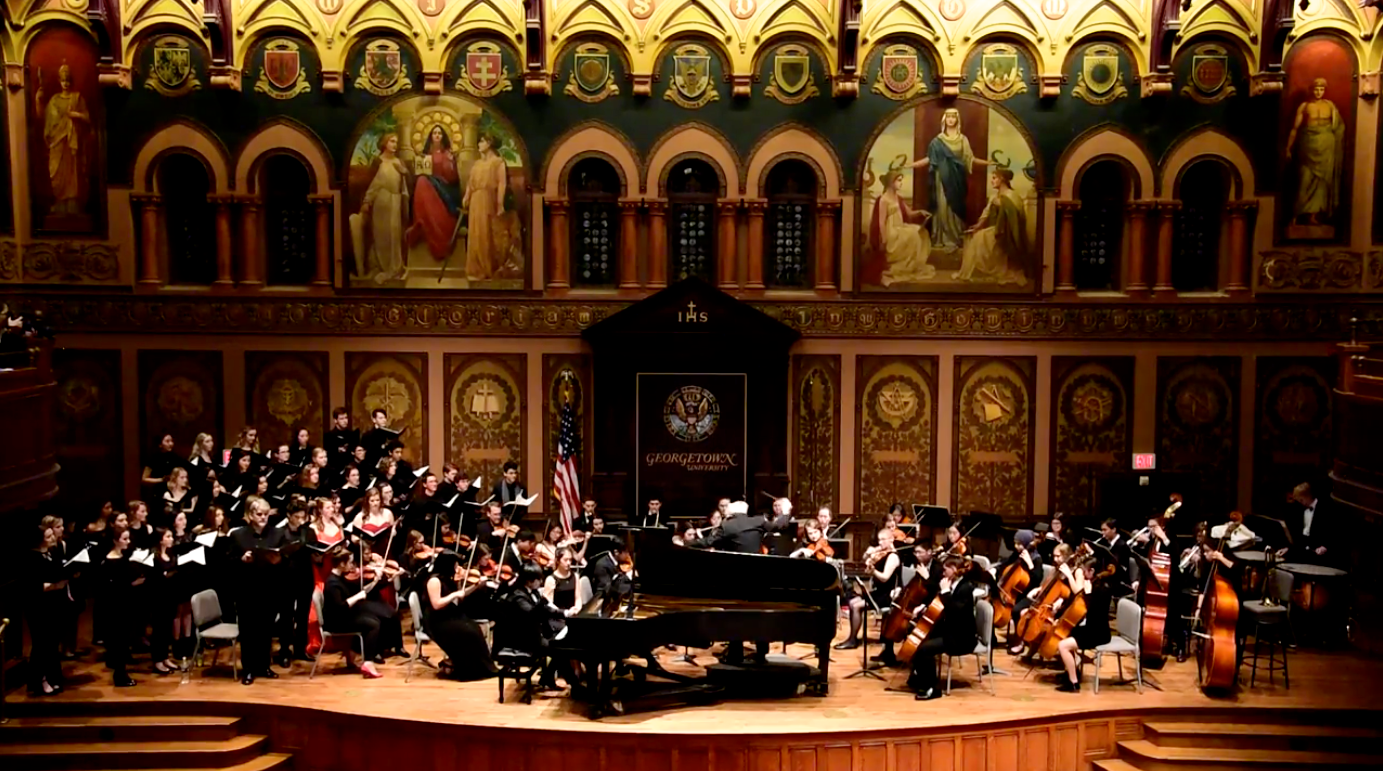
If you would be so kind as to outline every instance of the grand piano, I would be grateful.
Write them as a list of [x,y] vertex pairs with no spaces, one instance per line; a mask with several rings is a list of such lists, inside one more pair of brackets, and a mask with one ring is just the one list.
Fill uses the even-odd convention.
[[[780,675],[793,669],[776,656],[763,666],[734,661],[733,650],[724,664],[710,666],[704,678],[671,673],[660,666],[652,653],[671,644],[704,649],[717,642],[810,643],[817,647],[816,667],[794,662],[808,694],[824,695],[827,691],[830,645],[835,633],[840,599],[840,575],[834,566],[825,562],[776,556],[697,550],[672,545],[669,530],[628,528],[624,533],[636,567],[634,592],[613,608],[607,603],[603,614],[588,612],[567,619],[566,632],[549,646],[549,654],[582,662],[586,681],[572,692],[590,703],[593,719],[613,712],[714,700],[734,690],[734,682],[767,682],[776,668]],[[665,688],[648,684],[649,676],[673,683]],[[628,658],[644,658],[642,666],[626,665]],[[597,597],[588,611],[601,604]]]

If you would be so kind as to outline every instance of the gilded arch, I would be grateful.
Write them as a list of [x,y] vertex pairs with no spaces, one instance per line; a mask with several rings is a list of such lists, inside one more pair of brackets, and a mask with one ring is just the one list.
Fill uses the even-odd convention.
[[630,141],[614,127],[601,122],[587,122],[574,127],[556,141],[550,151],[539,178],[543,180],[543,190],[546,195],[565,195],[566,178],[571,167],[579,159],[593,155],[605,158],[613,166],[620,177],[625,197],[635,197],[642,189],[639,164]]
[[1133,171],[1133,194],[1135,198],[1151,197],[1158,188],[1156,174],[1146,150],[1124,131],[1107,126],[1101,126],[1076,139],[1067,149],[1057,162],[1057,175],[1060,199],[1073,200],[1078,197],[1078,182],[1083,171],[1095,161],[1104,157],[1115,157],[1125,159]]
[[805,126],[794,124],[785,124],[774,129],[762,137],[750,152],[742,184],[744,195],[749,198],[760,198],[769,170],[781,159],[792,157],[806,161],[815,168],[821,188],[821,194],[828,199],[838,199],[841,195],[843,172],[839,160],[826,142],[817,134]]
[[227,150],[221,142],[203,127],[183,119],[162,127],[144,142],[136,156],[132,177],[135,193],[157,192],[157,172],[162,159],[171,154],[182,153],[198,158],[207,170],[213,194],[225,194],[231,190],[231,175]]
[[704,123],[692,122],[677,127],[667,132],[656,141],[649,153],[643,188],[645,192],[655,189],[657,197],[666,197],[666,176],[675,162],[686,157],[699,157],[709,162],[717,169],[722,181],[721,197],[732,196],[742,188],[741,180],[741,169],[731,143],[718,130]]

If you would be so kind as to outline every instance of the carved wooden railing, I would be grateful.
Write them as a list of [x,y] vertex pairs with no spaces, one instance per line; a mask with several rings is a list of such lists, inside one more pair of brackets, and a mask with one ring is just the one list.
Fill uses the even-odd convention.
[[52,366],[52,340],[31,340],[29,350],[0,355],[0,411],[5,427],[4,436],[0,443],[0,514],[28,509],[57,494],[57,471],[53,423],[56,386]]
[[1340,516],[1339,531],[1345,559],[1341,566],[1349,568],[1353,590],[1354,643],[1374,653],[1383,652],[1383,621],[1377,616],[1383,602],[1379,581],[1383,579],[1383,563],[1376,559],[1373,545],[1383,534],[1383,343],[1362,343],[1352,340],[1336,347],[1340,373],[1334,395],[1335,458],[1331,472],[1332,497]]

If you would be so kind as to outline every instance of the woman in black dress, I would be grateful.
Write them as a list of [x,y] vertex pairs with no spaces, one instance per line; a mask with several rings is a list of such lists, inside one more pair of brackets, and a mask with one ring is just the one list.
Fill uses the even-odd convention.
[[153,527],[148,522],[149,511],[147,505],[142,501],[129,501],[128,510],[128,527],[131,537],[131,548],[136,549],[152,549],[156,544]]
[[453,552],[442,552],[433,563],[432,573],[426,582],[426,597],[423,602],[424,616],[424,628],[428,634],[443,650],[447,658],[438,668],[442,676],[462,680],[482,679],[497,674],[498,669],[493,663],[483,634],[475,621],[468,617],[462,604],[464,599],[487,588],[487,583],[464,581],[460,557]]
[[1080,692],[1080,683],[1078,669],[1078,658],[1080,650],[1090,650],[1107,643],[1112,639],[1109,623],[1109,614],[1112,595],[1105,577],[1095,578],[1097,562],[1092,559],[1083,561],[1076,571],[1082,580],[1086,611],[1085,616],[1068,637],[1059,642],[1058,651],[1065,668],[1065,678],[1059,678],[1058,691],[1067,692]]
[[324,584],[322,625],[328,632],[346,634],[359,633],[363,635],[364,662],[361,667],[364,677],[371,679],[382,677],[375,666],[384,649],[398,646],[401,639],[401,631],[397,615],[385,605],[368,599],[370,593],[382,579],[382,571],[376,572],[373,579],[359,579],[354,555],[349,547],[343,545],[333,548],[330,557],[334,568]]
[[156,525],[163,527],[170,527],[175,514],[181,513],[191,516],[198,510],[198,495],[191,489],[187,470],[181,466],[177,466],[168,475],[166,488],[162,496],[162,515]]
[[295,466],[301,468],[308,465],[312,457],[314,448],[311,443],[309,430],[305,427],[299,427],[295,432],[295,438],[290,450],[290,463]]
[[151,628],[150,651],[154,671],[160,675],[167,675],[179,669],[177,663],[170,656],[176,611],[179,604],[178,592],[177,557],[171,551],[174,544],[174,534],[170,529],[161,527],[155,531],[157,542],[152,550],[153,566],[149,574],[150,580],[146,588],[147,608]]
[[130,530],[118,530],[107,553],[93,565],[95,576],[94,585],[98,613],[104,621],[104,637],[107,665],[113,672],[113,682],[116,687],[129,687],[137,684],[127,674],[131,641],[141,617],[142,599],[142,585],[146,582],[142,566],[130,562],[128,555],[131,541]]
[[61,667],[60,642],[63,636],[66,619],[71,615],[68,585],[60,558],[55,553],[57,539],[52,527],[41,525],[35,530],[33,547],[27,554],[21,575],[28,576],[30,589],[27,593],[25,607],[31,645],[29,658],[30,672],[29,693],[34,696],[54,695],[61,692],[63,679]]
[[573,553],[568,549],[559,549],[557,553],[556,559],[551,573],[545,578],[542,591],[544,597],[568,616],[575,615],[580,609],[579,596],[579,579],[573,571]]

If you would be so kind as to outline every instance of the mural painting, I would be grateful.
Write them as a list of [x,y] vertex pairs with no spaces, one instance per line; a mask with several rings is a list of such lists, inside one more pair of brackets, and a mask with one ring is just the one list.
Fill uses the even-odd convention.
[[1340,241],[1348,238],[1349,208],[1349,155],[1353,147],[1355,70],[1352,54],[1344,45],[1329,37],[1321,36],[1305,40],[1293,46],[1285,63],[1286,79],[1282,102],[1285,143],[1282,203],[1284,221],[1282,235],[1288,241]]
[[38,232],[93,233],[101,229],[101,139],[103,131],[101,94],[97,79],[97,53],[92,39],[73,27],[55,26],[42,32],[28,48],[27,65],[29,96],[29,158],[33,227]]
[[519,138],[495,113],[466,98],[450,95],[438,97],[409,97],[393,103],[366,121],[353,147],[348,170],[348,210],[351,286],[421,289],[522,289],[526,273],[527,167]]
[[1033,149],[1021,127],[1005,113],[973,98],[944,102],[929,98],[895,116],[875,139],[867,154],[862,187],[863,202],[860,238],[864,257],[861,283],[865,290],[952,292],[1033,292],[1041,270],[1037,252],[1037,176]]

